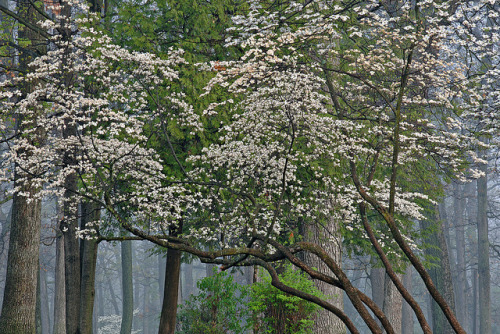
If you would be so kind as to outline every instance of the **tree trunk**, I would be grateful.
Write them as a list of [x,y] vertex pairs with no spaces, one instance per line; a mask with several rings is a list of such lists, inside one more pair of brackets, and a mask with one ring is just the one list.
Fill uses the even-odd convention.
[[49,304],[47,286],[47,277],[46,279],[47,274],[45,270],[41,267],[40,274],[40,286],[41,316],[41,322],[42,334],[50,334],[50,323]]
[[[41,223],[41,200],[28,201],[26,197],[14,193],[13,200],[11,228],[9,242],[8,259],[6,279],[0,324],[0,334],[34,334],[36,329],[35,315],[37,302],[37,278],[39,270],[38,260],[39,256],[39,246]],[[33,195],[38,191],[29,184],[20,185],[15,182],[16,186],[21,186],[21,192]]]
[[149,304],[148,300],[149,292],[149,285],[144,283],[143,288],[143,330],[142,334],[149,334],[150,332],[150,328],[149,309]]
[[[12,217],[12,205],[11,205],[5,220],[5,223],[2,224],[2,230],[0,234],[0,276],[1,282],[5,282],[6,272],[8,257],[8,242],[10,234],[10,228]],[[4,293],[4,289],[0,289],[0,310],[1,308],[1,302],[3,301]]]
[[375,303],[382,309],[383,307],[384,297],[385,275],[385,268],[372,267],[370,271],[370,278],[372,293],[372,298]]
[[122,292],[123,296],[122,301],[122,319],[120,331],[120,334],[130,334],[132,330],[133,314],[134,307],[133,296],[132,266],[132,240],[121,241],[121,253],[122,275]]
[[[402,334],[414,334],[414,324],[413,311],[407,302],[403,300],[402,317]],[[412,267],[408,266],[405,273],[403,277],[403,283],[405,287],[411,295],[413,286],[412,281]]]
[[[65,168],[75,169],[67,173],[64,180],[63,219],[61,226],[64,237],[66,303],[66,334],[80,334],[80,308],[81,302],[80,298],[81,290],[81,258],[79,240],[76,233],[79,227],[78,223],[79,211],[78,213],[79,200],[75,195],[78,189],[76,172],[78,163],[77,159],[78,151],[75,147],[69,149],[64,154],[62,162]],[[76,125],[72,119],[64,119],[64,124],[62,134],[63,139],[71,139],[77,137],[77,132]],[[61,15],[69,18],[72,14],[71,4],[62,2],[62,6]],[[63,74],[64,78],[64,89],[73,85],[74,78],[70,75]],[[71,33],[67,31],[62,35],[66,38],[70,38]],[[63,66],[65,64],[64,57],[63,59]]]
[[35,319],[36,325],[36,334],[42,334],[42,330],[41,311],[41,287],[40,278],[40,269],[37,274],[37,282],[36,303],[36,309],[35,313],[36,321]]
[[478,332],[478,296],[478,271],[475,267],[472,271],[472,285],[473,295],[472,312],[471,317],[472,315],[472,333],[477,334],[481,332]]
[[66,309],[65,302],[66,304],[65,289],[65,274],[64,251],[64,245],[63,234],[57,230],[56,235],[56,255],[55,278],[54,307],[54,317],[53,334],[66,334]]
[[[393,328],[396,333],[401,333],[402,329],[402,312],[403,298],[390,278],[386,272],[384,280],[384,292],[383,311],[387,317]],[[397,274],[398,279],[402,281],[402,274]]]
[[[480,287],[479,292],[479,333],[484,334],[491,334],[491,311],[490,288],[490,277],[489,254],[488,225],[487,208],[488,204],[487,183],[487,164],[484,164],[479,167],[484,174],[485,175],[477,180],[477,203],[478,208],[477,213],[478,245],[478,286]],[[482,158],[487,158],[485,153]]]
[[[338,224],[331,218],[324,227],[314,224],[306,227],[304,238],[305,241],[314,243],[319,245],[333,258],[336,263],[341,263],[341,252],[342,242],[339,235]],[[314,333],[335,334],[345,333],[346,329],[344,323],[334,314],[322,308],[315,316],[313,331]],[[326,300],[340,309],[343,309],[343,292],[342,290],[324,282],[315,281],[316,287],[327,297]],[[331,274],[331,272],[325,263],[316,256],[310,253],[306,253],[304,259],[307,265],[315,268],[319,271],[326,274]]]
[[66,201],[64,204],[64,219],[61,223],[62,231],[64,235],[65,275],[66,316],[66,334],[79,334],[80,308],[80,293],[81,289],[80,270],[80,257],[79,240],[76,235],[78,224],[75,203],[68,203],[71,199],[73,193],[76,189],[76,175],[69,175],[66,181],[66,188],[71,190],[66,190]]
[[[97,256],[98,244],[96,240],[83,240],[80,242],[81,258],[81,294],[80,317],[80,334],[92,334],[93,328],[93,315],[95,291],[95,275]],[[81,205],[82,218],[81,216],[81,230],[88,228],[88,223],[98,221],[100,217],[100,211],[96,205],[94,204],[83,202]]]
[[[177,250],[168,249],[167,254],[165,277],[164,299],[163,301],[158,334],[174,334],[175,332],[178,297],[180,272],[181,258],[181,252]],[[170,227],[170,236],[178,236],[182,230],[182,223],[179,223],[179,227]]]
[[[63,219],[61,223],[61,229],[64,235],[65,274],[66,316],[66,334],[79,334],[80,330],[80,304],[81,282],[80,251],[79,240],[76,234],[78,226],[78,204],[74,198],[77,188],[77,178],[75,173],[66,176],[65,185],[64,183],[65,190],[63,206]],[[67,124],[63,133],[63,137],[66,138],[73,136],[76,131],[74,125]],[[64,157],[65,164],[72,166],[76,164],[73,154],[67,152]]]
[[[12,214],[9,243],[6,278],[0,321],[0,334],[31,334],[36,332],[36,321],[35,317],[37,296],[37,278],[39,271],[39,253],[41,222],[41,203],[40,199],[32,200],[18,194],[23,193],[32,198],[40,189],[31,184],[29,175],[20,171],[16,164],[14,175],[14,187],[20,187],[20,191],[13,195]],[[41,19],[40,15],[30,4],[23,2],[18,2],[19,15],[28,21],[36,22]],[[44,39],[33,31],[21,25],[18,31],[18,40],[37,41]],[[39,146],[43,144],[44,138],[43,128],[30,133],[28,140],[31,145]],[[31,54],[20,53],[18,66],[22,69],[27,70],[29,62],[33,60]],[[21,133],[25,130],[22,115],[17,115],[17,131]],[[46,50],[39,42],[33,42],[32,45],[39,45],[37,49],[31,49],[41,54]],[[26,84],[21,87],[23,94],[29,93],[32,89],[31,84]],[[17,154],[31,156],[29,149]],[[25,179],[20,182],[20,178]]]
[[[456,246],[457,262],[456,269],[457,273],[456,278],[456,299],[457,305],[467,305],[467,291],[466,274],[465,251],[465,230],[464,209],[465,203],[463,191],[460,191],[460,186],[455,183],[454,186],[454,216],[456,239]],[[467,307],[459,307],[457,310],[457,318],[464,328],[468,328],[467,319]]]

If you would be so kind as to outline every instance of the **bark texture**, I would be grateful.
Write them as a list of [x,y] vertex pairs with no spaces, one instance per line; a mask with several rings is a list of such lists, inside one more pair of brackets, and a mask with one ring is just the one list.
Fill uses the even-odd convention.
[[133,297],[132,265],[132,240],[127,240],[121,242],[121,252],[122,274],[122,319],[120,331],[120,334],[130,334],[132,329],[133,315],[134,304]]
[[480,168],[485,175],[477,180],[477,203],[478,208],[477,213],[478,245],[478,275],[479,297],[479,333],[484,334],[491,334],[492,331],[491,322],[490,277],[489,254],[488,224],[487,209],[488,202],[487,185],[487,165],[481,165]]
[[[413,311],[406,301],[403,301],[402,316],[402,334],[414,334],[414,326]],[[412,268],[408,267],[403,277],[403,283],[406,289],[412,294],[412,286],[413,288],[412,279]]]
[[[336,263],[341,263],[341,246],[342,244],[338,229],[338,224],[332,219],[328,221],[326,226],[312,225],[308,226],[304,238],[307,241],[319,245],[333,258]],[[345,333],[346,329],[344,323],[333,313],[322,308],[317,314],[314,320],[313,333],[336,334]],[[343,311],[343,291],[327,283],[319,281],[315,281],[315,286],[328,298],[325,300]],[[306,264],[311,267],[316,268],[320,272],[331,275],[331,272],[326,264],[315,255],[306,252],[304,260]]]
[[[80,242],[81,256],[81,294],[80,317],[80,334],[92,334],[93,328],[93,316],[95,293],[95,276],[97,256],[98,244],[96,240],[83,240]],[[100,210],[95,204],[87,203],[81,203],[81,210],[82,214],[81,221],[81,228],[84,229],[89,228],[89,223],[96,221],[100,218]]]
[[[24,196],[20,196],[18,192],[13,196],[12,213],[9,241],[6,280],[0,319],[0,334],[33,334],[36,330],[37,280],[39,272],[39,254],[41,219],[41,200],[30,200]],[[20,192],[32,197],[40,190],[30,183],[30,176],[23,173],[15,165],[14,186],[20,188]],[[40,19],[40,15],[30,4],[20,2],[18,8],[21,16],[28,21],[36,21]],[[28,40],[34,45],[39,45],[41,36],[26,27],[21,26],[18,31],[18,38]],[[31,145],[42,145],[44,138],[43,130],[39,129],[30,133],[29,141]],[[31,53],[21,53],[18,66],[22,69],[26,69],[29,62],[33,60]],[[17,131],[23,133],[22,117],[17,115]],[[25,95],[32,90],[32,86],[28,84],[20,88]],[[45,47],[40,46],[30,51],[40,54],[44,52]],[[18,152],[29,156],[31,151]],[[21,177],[25,179],[23,183],[19,181]]]
[[[402,310],[403,300],[402,296],[386,272],[384,280],[384,294],[383,311],[386,315],[394,329],[395,333],[402,333]],[[402,280],[402,275],[397,273],[397,276],[400,281]]]
[[[467,305],[467,287],[466,274],[465,251],[465,231],[464,210],[465,202],[463,192],[458,184],[454,183],[454,198],[453,207],[456,238],[456,260],[457,258],[456,267],[456,287],[455,292],[457,305]],[[467,307],[459,307],[457,310],[457,318],[464,328],[468,328],[467,317]]]
[[50,334],[50,322],[49,309],[50,311],[49,304],[48,296],[47,281],[47,273],[45,269],[41,267],[40,272],[40,290],[41,312],[41,324],[42,334]]
[[[64,235],[65,276],[66,317],[66,334],[79,334],[80,330],[80,291],[81,287],[80,272],[80,257],[79,240],[76,235],[77,221],[76,208],[67,201],[64,205],[64,219],[61,223],[62,231]],[[66,187],[76,191],[76,176],[70,175],[66,181]],[[69,190],[67,191],[68,201],[70,196],[73,192]]]
[[[167,255],[165,277],[165,281],[164,296],[158,334],[174,334],[175,330],[178,298],[181,258],[181,251],[168,248]],[[170,235],[175,236],[179,235],[182,230],[182,224],[177,227],[171,227],[170,231]]]
[[66,334],[66,309],[65,284],[65,280],[64,247],[64,243],[63,236],[61,232],[57,232],[56,239],[56,256],[55,279],[54,313],[54,317],[53,334]]
[[[0,334],[34,334],[36,330],[35,316],[37,301],[37,278],[39,270],[39,246],[41,222],[41,201],[37,200],[29,202],[26,197],[15,194],[13,198],[11,229],[9,241],[8,260],[5,289],[0,320]],[[38,190],[28,184],[22,186],[22,191],[33,195]]]

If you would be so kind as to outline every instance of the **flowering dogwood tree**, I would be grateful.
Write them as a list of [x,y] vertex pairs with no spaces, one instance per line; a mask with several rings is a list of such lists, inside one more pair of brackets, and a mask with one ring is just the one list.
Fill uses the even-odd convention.
[[[467,159],[476,159],[472,149],[477,139],[453,131],[460,125],[460,119],[449,117],[460,110],[474,110],[481,98],[482,81],[467,77],[468,66],[456,48],[464,39],[454,39],[458,18],[449,14],[458,11],[453,1],[389,3],[369,0],[360,4],[334,4],[322,1],[271,3],[252,1],[247,15],[234,17],[236,37],[226,42],[246,50],[240,60],[201,65],[200,70],[215,71],[205,94],[210,94],[215,87],[226,91],[227,98],[213,104],[200,115],[185,103],[176,83],[178,66],[185,66],[181,51],[172,50],[165,60],[151,54],[135,53],[114,44],[106,35],[88,25],[89,18],[82,17],[72,22],[61,16],[60,24],[49,22],[44,26],[53,33],[52,50],[32,63],[32,73],[2,84],[5,116],[15,111],[23,116],[25,136],[42,127],[47,134],[44,145],[32,145],[21,137],[12,144],[5,163],[13,165],[39,189],[35,198],[67,191],[66,180],[71,174],[79,179],[75,197],[99,203],[123,227],[135,235],[171,249],[187,251],[207,262],[225,264],[225,268],[237,265],[260,265],[270,272],[273,286],[313,302],[336,314],[353,334],[359,332],[346,314],[332,303],[282,284],[270,262],[287,259],[314,278],[343,289],[372,332],[383,332],[368,310],[377,317],[387,333],[399,332],[373,301],[353,286],[337,262],[321,246],[295,238],[293,233],[305,224],[322,224],[333,217],[344,232],[344,238],[359,238],[373,246],[396,287],[413,309],[425,334],[432,332],[421,309],[395,273],[387,253],[410,260],[457,333],[465,333],[421,264],[417,244],[412,241],[412,221],[424,218],[422,207],[434,201],[434,196],[416,182],[424,169],[445,170],[464,178]],[[218,140],[187,160],[180,159],[169,137],[170,129],[177,126],[194,135],[202,131],[200,117],[211,118],[222,112],[230,119],[219,127]],[[173,161],[178,165],[182,175],[170,172],[152,143],[158,135],[164,138]],[[320,258],[331,272],[320,272],[302,262],[298,252],[309,252]],[[9,88],[23,82],[34,82],[35,89],[25,96]],[[187,223],[184,233],[169,236],[165,231],[181,222]],[[197,245],[211,240],[212,250],[206,251]],[[493,45],[482,45],[481,50],[491,49]],[[12,177],[6,168],[4,179]],[[93,232],[81,231],[83,237]]]

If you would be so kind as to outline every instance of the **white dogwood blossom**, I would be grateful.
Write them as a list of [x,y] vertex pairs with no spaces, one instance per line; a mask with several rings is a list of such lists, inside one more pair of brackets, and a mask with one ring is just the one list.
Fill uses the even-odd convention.
[[[353,176],[349,169],[349,162],[354,162],[362,186],[383,205],[395,207],[396,214],[410,221],[423,218],[422,207],[433,202],[436,195],[415,184],[426,168],[454,174],[458,177],[474,176],[478,171],[465,172],[464,166],[470,159],[468,153],[480,142],[468,133],[456,131],[465,127],[464,120],[454,115],[476,106],[481,96],[483,75],[480,79],[467,76],[469,66],[457,51],[462,41],[457,30],[458,18],[449,14],[456,9],[453,2],[419,2],[417,7],[406,1],[402,6],[380,5],[379,1],[367,1],[360,5],[331,7],[328,2],[314,1],[307,5],[292,1],[275,8],[252,0],[248,14],[234,17],[236,35],[226,41],[229,45],[237,45],[247,50],[240,60],[214,63],[209,66],[218,72],[205,88],[208,95],[216,86],[226,89],[229,98],[210,105],[203,114],[210,118],[222,112],[231,114],[230,123],[220,128],[220,142],[206,148],[203,155],[191,158],[193,162],[203,164],[192,172],[193,177],[201,175],[219,186],[205,194],[218,209],[212,216],[214,224],[213,233],[223,232],[236,238],[248,232],[278,233],[296,227],[298,219],[321,220],[330,215],[352,229],[361,198],[353,183]],[[494,52],[496,43],[478,45],[483,52]],[[396,183],[392,185],[392,173]]]
[[[152,54],[133,52],[114,44],[110,38],[93,27],[97,19],[93,16],[69,19],[62,15],[58,22],[48,21],[42,25],[49,31],[53,32],[49,51],[32,62],[27,75],[14,77],[1,83],[2,114],[5,118],[12,117],[19,118],[22,131],[12,143],[3,163],[7,166],[16,166],[20,185],[24,176],[30,175],[29,182],[35,183],[39,190],[37,196],[41,197],[53,194],[63,197],[66,177],[74,174],[78,177],[80,198],[104,202],[104,194],[108,195],[112,205],[133,209],[137,217],[153,217],[168,222],[177,211],[171,208],[183,206],[183,187],[179,185],[164,186],[170,182],[164,171],[163,162],[151,143],[162,123],[196,131],[201,129],[199,118],[184,100],[183,94],[173,88],[178,77],[176,68],[185,63],[181,50],[171,50],[165,60]],[[27,139],[34,133],[41,130],[45,133],[45,140],[34,145]],[[2,180],[11,180],[14,172],[8,168],[2,168]],[[23,95],[18,87],[31,86],[27,94]]]

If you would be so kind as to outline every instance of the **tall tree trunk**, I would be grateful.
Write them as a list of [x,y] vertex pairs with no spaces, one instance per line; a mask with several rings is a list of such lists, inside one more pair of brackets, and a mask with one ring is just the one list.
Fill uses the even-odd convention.
[[64,246],[63,235],[60,231],[56,231],[56,257],[55,276],[54,309],[54,317],[53,334],[66,334],[66,312],[65,281],[65,274],[64,251]]
[[80,293],[81,289],[80,270],[80,255],[79,240],[76,235],[78,225],[76,204],[71,198],[76,188],[76,175],[69,175],[65,183],[66,189],[66,200],[64,204],[64,219],[61,223],[62,232],[64,236],[65,274],[66,317],[66,334],[79,334],[80,330]]
[[[39,246],[41,223],[41,200],[28,201],[26,197],[14,193],[13,202],[11,228],[9,243],[7,271],[2,310],[0,318],[0,334],[34,334],[36,329],[35,315],[37,302],[37,278],[39,270],[38,260],[39,256]],[[15,182],[15,186],[20,186],[23,193],[33,195],[39,190],[27,183],[21,185]]]
[[[10,234],[10,228],[12,217],[12,205],[11,205],[5,221],[2,225],[2,229],[0,235],[0,276],[1,282],[5,282],[7,264],[8,252],[8,242]],[[2,304],[4,293],[4,289],[0,289],[0,310]]]
[[[414,334],[414,324],[413,311],[407,302],[403,300],[402,317],[402,334]],[[403,283],[406,289],[412,294],[413,283],[412,285],[412,267],[408,266],[405,273],[403,277]]]
[[[80,321],[80,334],[92,334],[93,328],[93,324],[95,288],[95,278],[98,244],[96,240],[83,240],[80,242],[81,260],[81,288]],[[93,203],[82,202],[81,207],[81,230],[88,228],[88,223],[98,221],[100,217],[100,209]]]
[[[169,249],[168,248],[167,255],[165,277],[164,299],[163,301],[158,334],[174,334],[175,330],[179,287],[180,270],[181,260],[181,252],[177,250]],[[182,231],[182,222],[180,222],[178,227],[172,226],[170,229],[170,236],[178,236]]]
[[147,283],[143,285],[143,325],[143,334],[149,334],[150,332],[149,305],[149,283],[148,285]]
[[472,289],[473,299],[471,316],[472,318],[472,333],[477,334],[481,332],[478,332],[478,300],[478,271],[475,267],[472,271]]
[[[19,187],[20,191],[13,195],[12,214],[9,243],[6,278],[0,321],[0,334],[31,334],[36,332],[36,323],[35,319],[37,294],[37,278],[39,271],[39,255],[41,220],[41,201],[37,199],[33,200],[18,194],[22,193],[32,197],[41,189],[31,184],[29,175],[20,171],[16,164],[14,175],[14,187]],[[46,50],[39,41],[44,39],[37,33],[21,25],[18,31],[18,39],[32,42],[31,45],[40,45],[35,49],[29,50],[41,54]],[[18,5],[19,15],[29,22],[35,22],[41,19],[39,13],[28,2],[20,2]],[[43,129],[38,129],[29,135],[30,144],[36,146],[43,145],[44,137]],[[33,54],[21,53],[19,59],[19,67],[25,71],[33,58]],[[25,130],[22,116],[18,114],[16,130],[21,133]],[[32,90],[31,84],[25,84],[21,89],[25,95]],[[31,154],[29,149],[19,153],[27,156]],[[20,177],[25,179],[20,181]]]
[[[79,200],[76,195],[78,187],[76,170],[78,169],[78,149],[74,147],[69,147],[64,154],[62,161],[65,168],[75,170],[67,172],[64,182],[63,214],[64,214],[61,226],[64,237],[66,303],[66,330],[67,334],[80,334],[80,308],[81,302],[80,298],[81,290],[81,258],[79,240],[76,233],[79,227],[78,223],[79,211],[78,213]],[[77,129],[73,119],[65,118],[62,133],[63,139],[74,139],[77,135]],[[61,15],[68,19],[73,14],[71,4],[66,2],[62,2]],[[63,81],[64,89],[74,84],[74,78],[70,75],[63,74],[64,82]],[[69,27],[62,27],[64,31],[63,38],[70,39],[72,35]],[[66,63],[67,55],[63,55],[62,62],[63,66],[67,65]],[[62,19],[64,25],[68,20]],[[64,50],[65,53],[70,51]]]
[[466,268],[470,268],[469,271],[472,278],[470,287],[468,279],[465,280],[466,289],[467,321],[472,332],[477,334],[477,330],[478,324],[477,320],[478,310],[478,296],[477,263],[478,259],[477,234],[477,218],[478,214],[477,201],[477,180],[473,180],[465,185],[466,202],[465,207],[466,215],[466,227],[465,231],[466,235]]
[[[380,309],[383,309],[384,301],[385,274],[385,268],[374,267],[372,266],[370,270],[370,274],[369,276],[371,287],[372,299]],[[377,323],[381,326],[380,320],[376,319]]]
[[385,268],[372,267],[370,270],[370,278],[372,294],[372,299],[382,310],[384,298],[385,274]]
[[[454,219],[455,223],[457,263],[456,268],[457,273],[456,278],[456,299],[457,305],[467,305],[467,291],[466,274],[465,251],[465,228],[464,211],[465,203],[464,192],[460,190],[460,186],[456,182],[454,185],[454,199],[453,203],[454,213]],[[467,319],[467,307],[459,307],[457,310],[457,318],[464,328],[468,328]]]
[[126,240],[121,242],[121,253],[122,275],[122,319],[120,331],[120,334],[130,334],[132,330],[133,314],[134,307],[133,296],[132,266],[132,240]]
[[[338,224],[331,218],[324,227],[316,224],[307,226],[304,237],[305,241],[311,242],[320,245],[340,266],[341,260],[341,252],[342,242],[339,235]],[[332,312],[322,309],[316,315],[314,321],[313,332],[317,333],[332,334],[346,333],[346,329],[344,323],[336,316]],[[326,296],[326,300],[340,309],[343,309],[343,292],[342,290],[324,282],[315,281],[315,286]],[[326,264],[316,256],[306,252],[304,259],[306,264],[315,268],[322,273],[329,274],[330,271]]]
[[50,323],[49,304],[47,286],[47,280],[46,276],[47,276],[46,270],[41,267],[40,274],[40,290],[41,312],[41,322],[42,334],[50,334]]
[[[401,333],[402,329],[402,314],[403,298],[400,292],[399,292],[387,273],[385,273],[384,284],[384,292],[383,311],[387,317],[393,328],[396,333]],[[397,274],[398,279],[401,281],[402,279],[402,274]]]
[[42,330],[41,311],[41,290],[40,285],[41,287],[40,278],[40,269],[37,274],[37,282],[36,303],[36,309],[35,313],[36,321],[35,319],[36,325],[36,334],[42,334]]
[[[488,235],[488,220],[487,213],[488,205],[487,182],[488,178],[487,177],[488,168],[487,164],[484,164],[479,167],[484,174],[485,175],[477,180],[477,203],[478,208],[477,213],[478,245],[478,286],[480,287],[479,292],[479,333],[484,334],[491,334],[491,311],[490,288],[489,244]],[[487,155],[483,153],[481,157],[487,159]]]

